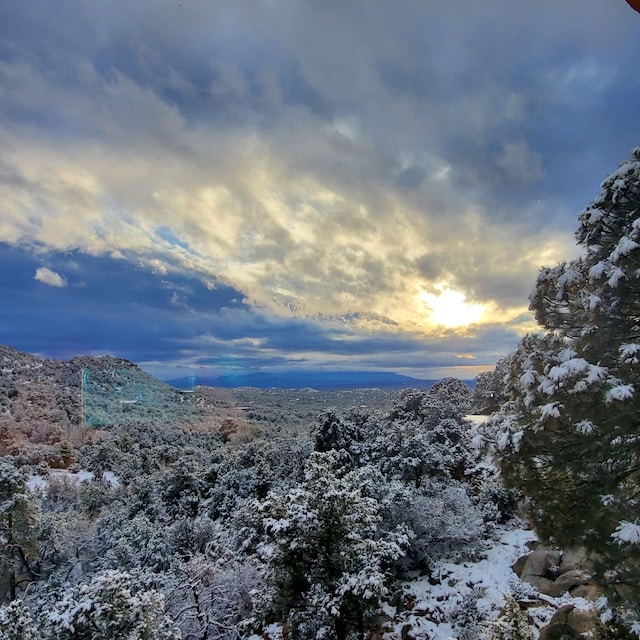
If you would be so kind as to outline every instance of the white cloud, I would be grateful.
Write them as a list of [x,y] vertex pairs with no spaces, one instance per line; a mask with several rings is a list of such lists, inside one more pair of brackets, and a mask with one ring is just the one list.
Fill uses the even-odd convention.
[[34,279],[49,286],[61,288],[67,285],[65,278],[58,273],[46,267],[39,267],[35,273]]

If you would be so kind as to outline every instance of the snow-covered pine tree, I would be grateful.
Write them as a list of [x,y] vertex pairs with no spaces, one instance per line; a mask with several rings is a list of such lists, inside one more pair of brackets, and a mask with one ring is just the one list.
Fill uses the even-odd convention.
[[50,640],[113,640],[181,640],[180,632],[165,614],[164,598],[157,590],[145,588],[144,580],[138,580],[126,572],[110,570],[95,575],[90,582],[78,584],[67,591],[63,598],[57,602],[51,610],[41,614],[41,637]]
[[581,251],[580,258],[541,270],[529,305],[545,333],[524,338],[508,362],[513,401],[506,403],[494,421],[497,431],[495,438],[505,479],[512,485],[519,487],[529,499],[529,513],[539,533],[564,545],[585,545],[603,559],[602,576],[614,594],[625,594],[625,601],[640,600],[640,335],[640,148],[636,148],[625,162],[603,182],[599,195],[580,215],[576,238]]
[[38,640],[41,636],[39,632],[34,626],[31,613],[25,603],[20,599],[15,599],[6,605],[0,606],[0,640]]
[[[345,640],[352,631],[359,638],[364,638],[364,617],[378,606],[381,598],[387,594],[388,569],[403,553],[409,542],[409,531],[402,524],[392,531],[381,530],[381,505],[373,498],[365,496],[362,491],[364,468],[345,473],[339,453],[333,450],[326,452],[315,452],[307,459],[304,482],[286,492],[276,490],[269,493],[266,500],[256,505],[262,515],[265,537],[260,552],[267,565],[266,577],[270,587],[262,595],[263,603],[259,606],[267,617],[275,615],[275,619],[289,618],[294,630],[294,637],[304,640],[321,637]],[[374,481],[376,470],[371,468],[369,480]]]
[[28,490],[23,473],[2,457],[0,461],[0,577],[0,597],[8,596],[9,600],[14,600],[19,590],[25,588],[27,584],[37,578],[38,540],[41,513],[38,502]]
[[475,379],[475,386],[473,391],[471,413],[484,414],[488,415],[498,410],[502,403],[508,399],[505,388],[505,378],[508,373],[508,359],[502,358],[496,364],[494,370],[480,373]]

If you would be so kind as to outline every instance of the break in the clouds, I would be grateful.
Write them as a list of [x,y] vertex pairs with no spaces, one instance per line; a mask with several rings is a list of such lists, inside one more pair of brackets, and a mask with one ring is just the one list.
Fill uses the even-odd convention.
[[[127,353],[131,359],[183,363],[234,354],[242,366],[292,366],[303,361],[344,366],[349,358],[365,367],[412,368],[459,365],[466,353],[486,367],[528,327],[527,297],[539,267],[572,256],[576,216],[597,192],[598,184],[640,139],[640,90],[635,67],[640,51],[640,20],[624,2],[559,0],[520,4],[502,0],[457,3],[368,1],[340,2],[94,2],[4,2],[0,8],[0,238],[2,251],[19,251],[41,261],[35,276],[83,317],[88,295],[98,302],[93,330],[75,321],[58,322],[56,340],[72,340],[74,332],[88,349]],[[130,276],[162,295],[155,318],[137,303]],[[93,259],[112,268],[112,278],[96,279],[55,261],[71,255],[86,270]],[[119,314],[130,319],[126,331],[149,351],[126,346],[127,336],[113,330]],[[20,314],[3,308],[6,334]],[[233,305],[221,299],[220,291],[233,292]]]

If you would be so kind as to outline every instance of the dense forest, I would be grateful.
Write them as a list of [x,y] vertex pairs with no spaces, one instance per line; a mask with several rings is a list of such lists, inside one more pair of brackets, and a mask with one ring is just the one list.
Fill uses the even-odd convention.
[[[271,394],[206,390],[187,395],[147,376],[133,365],[113,358],[81,358],[65,363],[44,360],[3,347],[0,351],[0,596],[0,639],[272,639],[491,639],[630,638],[640,636],[640,569],[638,389],[640,370],[640,148],[602,184],[601,192],[579,217],[579,258],[541,271],[530,301],[541,331],[523,338],[515,351],[477,379],[474,392],[459,380],[445,379],[429,389],[328,396]],[[492,414],[486,422],[466,418],[471,413]],[[506,562],[510,575],[496,575]]]

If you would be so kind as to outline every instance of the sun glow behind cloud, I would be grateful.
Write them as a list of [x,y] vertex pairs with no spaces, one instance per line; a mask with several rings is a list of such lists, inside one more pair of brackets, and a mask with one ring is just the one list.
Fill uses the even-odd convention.
[[435,287],[438,293],[423,292],[420,297],[429,311],[428,319],[431,324],[452,328],[464,327],[475,324],[482,319],[486,311],[486,305],[468,303],[465,296],[462,292],[451,289],[445,284],[439,284]]
[[[287,167],[260,144],[246,144],[232,162],[246,169],[233,178],[234,190],[199,173],[201,165],[219,166],[219,158],[201,141],[192,143],[193,161],[186,159],[169,176],[153,168],[171,164],[170,150],[164,150],[165,163],[131,148],[132,161],[125,157],[107,171],[80,142],[61,167],[42,159],[55,157],[54,144],[37,160],[14,139],[14,157],[17,167],[36,173],[33,201],[25,201],[20,190],[6,189],[5,208],[15,207],[16,217],[6,240],[22,242],[36,241],[56,251],[80,250],[95,255],[109,254],[135,260],[160,274],[178,270],[200,275],[203,280],[216,278],[241,292],[250,303],[278,314],[312,317],[357,317],[354,323],[366,330],[384,329],[427,336],[438,333],[438,328],[460,329],[476,323],[508,322],[520,314],[538,265],[560,260],[570,242],[559,243],[556,232],[547,229],[518,239],[519,254],[512,253],[517,227],[507,229],[491,220],[487,211],[475,205],[460,206],[455,211],[446,203],[458,198],[442,180],[439,170],[424,179],[424,186],[411,192],[345,183],[342,176],[313,177],[295,165]],[[465,292],[478,286],[471,274],[483,272],[486,285],[477,302],[470,303]],[[140,174],[134,195],[124,176],[129,173]],[[41,187],[46,165],[56,189]],[[516,291],[517,303],[512,305],[505,292]],[[495,240],[490,244],[478,241],[487,235]],[[450,224],[458,225],[455,237],[450,234]],[[26,222],[22,217],[26,205],[30,214]],[[225,160],[234,159],[234,152],[228,151]],[[200,140],[211,138],[204,129]],[[372,329],[372,316],[380,320]]]

